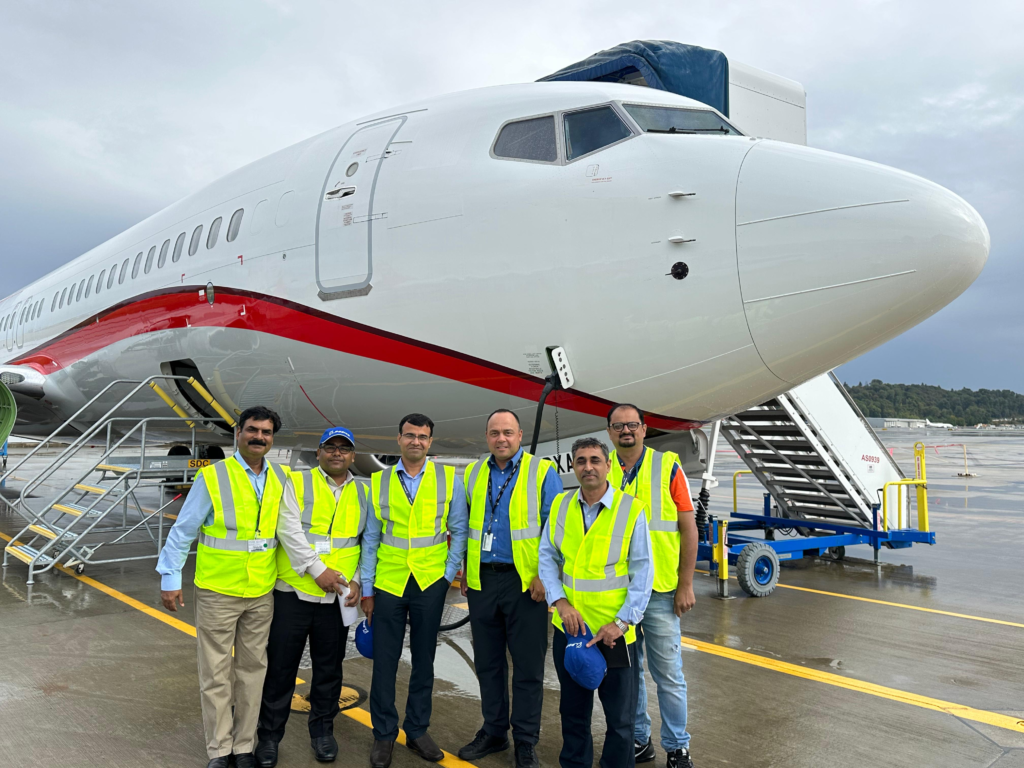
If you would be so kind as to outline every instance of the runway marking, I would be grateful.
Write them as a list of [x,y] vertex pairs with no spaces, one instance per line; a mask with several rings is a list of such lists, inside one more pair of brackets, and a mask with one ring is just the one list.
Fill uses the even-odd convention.
[[930,710],[946,713],[958,718],[986,724],[1024,734],[1024,720],[1003,714],[973,708],[942,700],[915,694],[790,663],[702,641],[683,635],[681,641],[703,652],[797,677],[867,694]]
[[[1020,623],[948,611],[877,599],[858,596],[778,583],[777,587],[781,589],[787,589],[875,604],[940,615],[1020,628],[1024,628],[1024,623]],[[710,575],[710,571],[695,569],[696,573]],[[730,580],[735,580],[735,576],[730,576]]]
[[[990,711],[981,710],[946,701],[923,696],[797,665],[684,636],[680,640],[688,646],[709,654],[798,677],[884,698],[913,706],[949,714],[959,718],[1018,732],[1024,733],[1024,720]],[[94,579],[57,566],[60,571],[195,638],[196,631],[194,626],[159,611]],[[342,713],[368,727],[372,727],[369,711],[355,707]],[[445,758],[438,764],[452,768],[477,767],[445,751]],[[398,743],[405,744],[404,733],[399,730]],[[0,531],[0,536],[9,543],[13,539]]]
[[[57,564],[57,567],[61,572],[90,586],[119,601],[195,638],[196,630],[194,626],[164,613],[98,581],[87,576],[77,574]],[[343,714],[364,725],[372,728],[369,711],[359,708],[342,710]],[[445,758],[437,764],[451,768],[477,768],[474,764],[465,761],[445,751]],[[405,745],[404,731],[399,730],[398,742]],[[0,536],[7,542],[11,543],[13,538],[0,531]],[[299,685],[304,681],[297,677],[296,681]],[[19,546],[22,542],[12,542]]]

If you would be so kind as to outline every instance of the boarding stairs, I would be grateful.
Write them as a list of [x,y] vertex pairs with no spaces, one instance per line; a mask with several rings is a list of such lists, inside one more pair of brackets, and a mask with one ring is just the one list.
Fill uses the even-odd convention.
[[894,485],[906,477],[837,378],[830,371],[764,403],[721,420],[721,432],[749,470],[771,495],[777,516],[808,522],[808,529],[817,523],[876,529],[881,525],[879,510],[882,505],[882,493],[890,494],[887,507],[899,511],[894,519],[886,521],[888,527],[900,528],[909,523],[902,515],[909,515],[909,501],[905,506],[898,495],[907,493],[907,485]]
[[[166,521],[175,519],[165,510],[178,496],[165,501],[167,490],[186,487],[204,462],[196,458],[197,430],[216,430],[203,415],[190,414],[160,386],[160,382],[176,387],[191,386],[227,425],[234,426],[235,420],[193,377],[158,375],[142,380],[117,380],[109,384],[24,457],[0,476],[0,483],[24,482],[16,499],[2,499],[27,522],[4,549],[3,565],[6,569],[12,557],[27,564],[29,586],[36,575],[60,566],[82,572],[87,564],[111,563],[157,557],[162,546]],[[126,416],[154,393],[173,410],[173,415],[142,418]],[[159,455],[154,433],[165,443],[167,433],[179,433],[182,442],[191,441],[190,455],[178,456]],[[98,420],[83,428],[82,417],[97,405],[114,400],[114,405]],[[140,496],[158,489],[160,502],[154,510],[143,505]],[[54,457],[40,468],[37,460],[54,450]],[[80,433],[67,445],[67,434]],[[98,456],[93,445],[104,444]],[[125,450],[138,451],[126,457]]]

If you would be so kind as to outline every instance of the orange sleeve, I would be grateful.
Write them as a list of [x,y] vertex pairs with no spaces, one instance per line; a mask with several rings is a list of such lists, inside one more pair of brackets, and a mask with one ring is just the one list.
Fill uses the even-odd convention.
[[676,464],[673,469],[672,476],[670,483],[670,492],[673,499],[679,512],[693,512],[694,510],[690,493],[688,482],[684,472],[680,466]]

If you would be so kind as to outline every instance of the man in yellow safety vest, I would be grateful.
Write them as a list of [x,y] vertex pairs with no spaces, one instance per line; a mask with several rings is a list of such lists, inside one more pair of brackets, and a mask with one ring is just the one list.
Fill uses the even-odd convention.
[[372,475],[370,496],[374,515],[368,515],[361,553],[363,610],[373,630],[373,669],[370,694],[370,708],[374,739],[370,762],[373,768],[386,768],[390,765],[399,722],[395,699],[396,678],[408,622],[410,630],[411,669],[404,724],[407,747],[425,759],[436,763],[445,757],[427,732],[430,722],[434,658],[441,619],[449,588],[465,555],[468,532],[468,516],[464,486],[452,468],[427,460],[435,424],[424,414],[409,414],[400,421],[398,438],[401,460],[394,466]]
[[[490,452],[468,466],[465,471],[470,531],[462,591],[468,600],[473,641],[475,668],[479,683],[484,724],[473,740],[458,752],[460,758],[471,762],[509,747],[507,732],[512,727],[516,768],[537,768],[539,764],[535,749],[540,733],[548,626],[545,593],[537,569],[541,531],[555,497],[562,491],[562,484],[553,463],[524,452],[521,446],[523,432],[517,415],[509,409],[497,409],[486,420],[485,435]],[[512,660],[512,699],[510,716],[507,656]]]
[[661,719],[661,745],[667,752],[667,768],[694,768],[689,753],[690,736],[687,730],[687,689],[682,667],[680,617],[693,608],[695,601],[692,582],[698,547],[694,510],[686,477],[677,454],[654,450],[644,445],[647,430],[643,414],[637,406],[623,403],[612,407],[607,416],[608,434],[615,448],[612,454],[609,481],[615,487],[643,501],[649,520],[654,568],[653,590],[638,633],[637,652],[638,697],[634,738],[635,759],[638,764],[655,760],[643,667],[645,655],[656,685]]
[[562,768],[590,768],[593,762],[593,738],[590,730],[594,691],[579,684],[566,670],[567,635],[575,638],[586,627],[594,634],[587,646],[598,646],[607,658],[607,673],[597,688],[608,725],[599,765],[603,768],[628,768],[634,765],[633,735],[637,695],[635,627],[643,618],[653,581],[651,543],[642,502],[607,483],[610,466],[607,446],[594,438],[579,438],[572,446],[573,468],[581,488],[560,494],[555,500],[541,539],[539,569],[548,601],[555,609],[553,655],[561,690],[560,709],[563,743],[559,759]]
[[338,756],[338,744],[333,735],[333,722],[340,710],[339,703],[348,630],[335,596],[341,594],[354,615],[359,598],[359,583],[355,577],[359,561],[360,541],[367,514],[368,483],[354,479],[349,469],[355,458],[354,436],[348,428],[332,426],[323,433],[316,454],[318,466],[306,471],[293,471],[285,487],[278,524],[277,581],[274,592],[274,615],[268,642],[268,670],[263,689],[255,755],[259,768],[272,768],[277,764],[278,746],[283,737],[290,712],[298,667],[308,639],[312,668],[307,727],[315,757],[320,762],[333,762]]
[[272,593],[277,577],[277,521],[287,470],[265,459],[282,424],[279,415],[267,408],[256,405],[240,413],[236,434],[238,450],[232,457],[201,469],[164,544],[156,569],[161,575],[161,599],[165,608],[172,612],[185,605],[180,576],[192,542],[199,536],[195,576],[195,612],[201,704],[210,768],[227,768],[233,754],[236,768],[255,768],[253,751],[262,689],[267,666],[267,642],[274,610]]

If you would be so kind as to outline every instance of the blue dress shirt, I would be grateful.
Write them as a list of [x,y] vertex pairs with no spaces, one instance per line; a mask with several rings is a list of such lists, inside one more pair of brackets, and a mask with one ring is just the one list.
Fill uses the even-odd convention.
[[[447,524],[451,537],[444,578],[450,583],[454,580],[466,552],[469,528],[468,508],[462,479],[456,475],[447,520]],[[373,596],[377,561],[377,554],[380,544],[382,532],[382,523],[372,511],[367,517],[361,545],[360,564],[364,597]],[[409,493],[415,499],[423,474],[423,468],[415,477],[407,473],[401,459],[395,468]]]
[[[488,457],[489,483],[482,532],[492,532],[494,537],[490,551],[481,551],[481,563],[514,563],[510,519],[509,515],[510,501],[515,484],[519,481],[518,477],[509,483],[501,497],[496,510],[492,508],[494,500],[503,485],[521,461],[524,452],[522,448],[506,463],[504,470],[499,468],[493,455]],[[551,504],[556,496],[564,490],[561,480],[555,469],[551,467],[543,480],[540,503],[541,528],[546,524]],[[472,500],[468,495],[471,491],[467,488],[467,499],[471,508]]]
[[[212,524],[214,519],[213,502],[205,483],[204,475],[201,473],[196,476],[193,484],[172,527],[167,536],[156,567],[157,572],[161,574],[161,591],[172,591],[181,589],[181,574],[192,544],[196,539],[202,526]],[[252,484],[257,497],[261,502],[269,469],[266,460],[263,461],[261,472],[255,474],[237,450],[230,460],[237,461],[245,471],[248,478]]]
[[[628,560],[628,573],[630,581],[623,607],[617,612],[617,617],[628,624],[635,625],[641,623],[653,586],[653,572],[651,552],[651,543],[646,516],[642,513],[637,519],[629,545]],[[566,597],[561,580],[561,570],[565,559],[551,541],[549,527],[546,523],[542,534],[539,556],[539,574],[545,588],[547,601],[550,606],[560,599]],[[592,506],[587,505],[578,490],[570,503],[568,514],[573,515],[579,509],[583,517],[584,531],[588,531],[603,508],[611,508],[615,491],[609,483],[602,498]],[[590,627],[595,634],[601,628]]]

